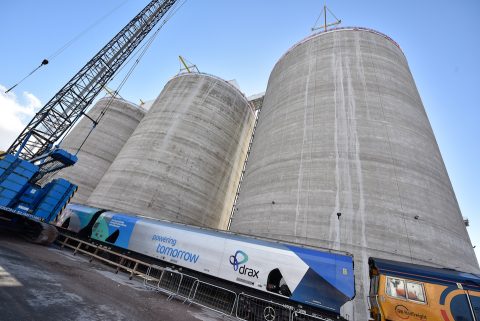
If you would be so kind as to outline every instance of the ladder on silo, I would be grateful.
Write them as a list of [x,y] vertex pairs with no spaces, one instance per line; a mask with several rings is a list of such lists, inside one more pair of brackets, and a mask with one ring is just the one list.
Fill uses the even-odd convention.
[[[237,202],[240,192],[241,186],[244,176],[246,167],[249,157],[251,150],[252,145],[255,134],[258,121],[261,110],[261,105],[260,108],[256,109],[256,115],[251,137],[249,143],[245,159],[240,177],[232,208],[229,220],[227,226],[227,230],[230,230],[230,226],[234,215]],[[256,107],[255,105],[254,108]]]

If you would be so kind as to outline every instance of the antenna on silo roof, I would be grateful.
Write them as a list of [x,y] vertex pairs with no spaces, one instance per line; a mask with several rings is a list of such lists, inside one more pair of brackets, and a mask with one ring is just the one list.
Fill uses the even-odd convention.
[[190,73],[195,72],[200,73],[200,72],[196,65],[195,65],[188,61],[183,57],[179,55],[179,59],[181,64],[179,74],[182,73]]
[[[311,31],[322,29],[327,32],[327,28],[331,26],[338,25],[341,23],[341,20],[336,17],[333,13],[325,4],[323,9],[315,22],[314,26],[311,29]],[[327,11],[335,18],[335,22],[329,23],[327,23]],[[324,17],[324,24],[319,26],[317,26],[317,25],[319,21],[322,16]]]
[[117,90],[113,90],[110,88],[106,86],[108,85],[104,85],[102,89],[109,95],[114,98],[119,98],[123,99],[123,97],[119,94]]

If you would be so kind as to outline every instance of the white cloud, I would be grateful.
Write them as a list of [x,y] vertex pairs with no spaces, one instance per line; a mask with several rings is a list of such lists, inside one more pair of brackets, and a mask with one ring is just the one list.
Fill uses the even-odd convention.
[[0,150],[6,150],[13,142],[42,105],[39,99],[29,92],[23,92],[21,99],[18,99],[16,95],[12,92],[5,94],[7,88],[0,84]]

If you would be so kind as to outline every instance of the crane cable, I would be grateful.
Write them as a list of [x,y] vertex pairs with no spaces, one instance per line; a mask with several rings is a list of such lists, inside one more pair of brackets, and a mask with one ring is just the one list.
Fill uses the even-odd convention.
[[130,0],[125,0],[104,15],[98,19],[92,24],[81,32],[76,36],[66,43],[56,51],[50,55],[47,59],[51,60],[55,58],[59,55],[89,31],[99,24],[104,20],[115,12],[128,2]]
[[5,91],[5,94],[7,94],[16,87],[42,67],[48,64],[52,60],[54,59],[62,53],[69,47],[84,35],[116,11],[130,0],[125,0],[114,8],[98,19],[92,24],[70,40],[68,41],[61,47],[45,59],[42,60],[41,64],[34,69],[19,81],[15,83],[15,84]]
[[[114,93],[118,93],[124,85],[133,72],[155,39],[159,32],[162,28],[176,13],[188,0],[184,0],[177,8],[169,13],[155,31],[146,42],[137,50],[135,54],[130,57],[123,66],[118,69],[117,75],[137,54],[138,57],[128,71],[118,86]],[[75,155],[77,155],[91,134],[103,117],[112,104],[114,96],[113,95],[102,110],[100,114],[94,122],[93,125],[83,141],[76,151]],[[67,136],[65,135],[61,140],[59,146],[63,141],[63,139]],[[111,78],[113,80],[115,76]]]
[[16,83],[11,87],[5,91],[5,94],[7,94],[26,79],[29,77],[39,69],[43,66],[48,64],[50,62],[46,59],[43,59],[43,60],[40,65],[33,70],[19,81]]

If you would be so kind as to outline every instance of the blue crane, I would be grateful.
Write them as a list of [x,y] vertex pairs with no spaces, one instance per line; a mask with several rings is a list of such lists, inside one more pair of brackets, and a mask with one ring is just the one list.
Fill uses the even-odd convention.
[[39,181],[46,175],[76,164],[77,157],[54,145],[84,115],[87,108],[102,89],[152,29],[162,18],[169,9],[175,4],[176,0],[152,0],[82,68],[55,95],[33,118],[5,153],[0,154],[0,226],[23,233],[33,241],[39,243],[51,243],[56,237],[56,229],[48,223],[54,220],[65,207],[77,189],[77,186],[60,177],[40,187]]

